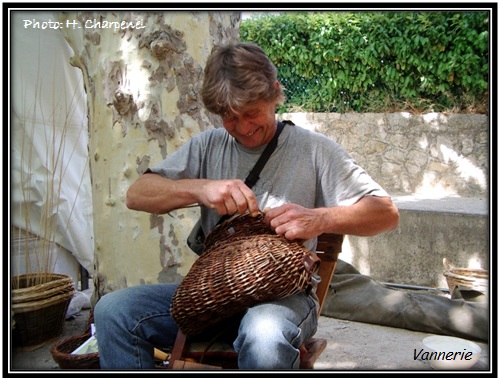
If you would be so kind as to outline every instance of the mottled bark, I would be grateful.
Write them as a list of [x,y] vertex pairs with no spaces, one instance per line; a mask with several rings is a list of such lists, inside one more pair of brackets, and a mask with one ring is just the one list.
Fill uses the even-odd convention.
[[60,21],[69,26],[62,31],[74,52],[71,63],[82,70],[88,102],[89,151],[93,192],[96,274],[94,278],[97,297],[116,289],[141,283],[166,282],[178,281],[187,271],[195,258],[184,243],[198,212],[192,210],[175,212],[170,215],[154,216],[128,210],[125,205],[125,194],[130,184],[152,164],[156,163],[174,151],[194,134],[214,127],[215,118],[203,108],[199,93],[203,78],[204,63],[214,45],[235,40],[239,37],[239,12],[77,12],[61,14]]

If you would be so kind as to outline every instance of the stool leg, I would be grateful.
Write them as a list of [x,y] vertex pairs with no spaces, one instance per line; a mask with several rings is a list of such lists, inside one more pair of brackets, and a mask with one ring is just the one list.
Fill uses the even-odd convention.
[[180,360],[182,357],[186,343],[187,336],[186,338],[186,336],[179,328],[174,345],[172,349],[172,352],[168,368],[173,370],[174,363],[176,360]]

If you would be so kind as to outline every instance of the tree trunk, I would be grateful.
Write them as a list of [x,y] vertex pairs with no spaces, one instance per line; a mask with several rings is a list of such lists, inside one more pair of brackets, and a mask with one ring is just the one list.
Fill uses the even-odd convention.
[[125,204],[125,195],[128,188],[146,169],[172,153],[193,135],[203,130],[213,128],[215,119],[203,108],[199,93],[203,77],[203,67],[214,44],[238,40],[240,12],[79,12],[62,14],[60,20],[64,26],[63,32],[74,53],[70,64],[82,69],[88,101],[89,152],[91,172],[95,237],[95,298],[117,289],[142,283],[177,282],[186,274],[196,257],[184,243],[198,215],[198,210],[180,211],[161,216],[128,210]]

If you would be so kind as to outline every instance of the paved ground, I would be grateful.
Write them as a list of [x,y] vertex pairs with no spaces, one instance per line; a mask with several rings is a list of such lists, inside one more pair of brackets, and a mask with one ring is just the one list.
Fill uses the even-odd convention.
[[[415,350],[419,351],[423,348],[422,340],[431,334],[395,328],[334,319],[321,316],[319,330],[316,336],[327,337],[329,344],[315,366],[315,370],[352,371],[434,371],[426,362],[414,359]],[[488,345],[476,342],[482,349],[481,358],[473,369],[483,371],[489,371],[489,358]]]
[[[333,371],[337,373],[344,372],[353,372],[361,375],[366,372],[397,371],[408,373],[412,373],[416,371],[435,371],[425,362],[414,359],[414,351],[422,349],[422,339],[430,334],[400,329],[321,317],[317,337],[326,337],[329,343],[327,347],[316,363],[315,370],[320,372]],[[28,352],[13,352],[8,370],[13,373],[37,376],[37,371],[57,372],[61,371],[53,360],[50,351],[51,343],[39,349]],[[84,331],[88,318],[88,311],[83,310],[75,319],[66,321],[63,330],[63,334],[58,340],[73,335],[79,334]],[[472,370],[491,373],[489,366],[489,352],[488,345],[477,342],[482,349],[481,359]]]

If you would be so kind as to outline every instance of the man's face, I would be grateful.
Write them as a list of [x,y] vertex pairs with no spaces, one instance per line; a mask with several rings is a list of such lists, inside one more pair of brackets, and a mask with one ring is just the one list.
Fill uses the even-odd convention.
[[236,139],[239,143],[248,148],[255,148],[269,143],[275,134],[276,128],[275,109],[277,105],[272,102],[261,101],[244,106],[239,111],[222,117],[223,124],[228,133]]

